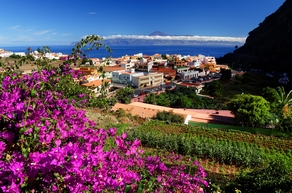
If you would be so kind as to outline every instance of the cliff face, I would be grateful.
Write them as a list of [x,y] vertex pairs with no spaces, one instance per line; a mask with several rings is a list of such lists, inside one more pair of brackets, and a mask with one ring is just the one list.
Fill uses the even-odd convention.
[[264,58],[276,59],[288,61],[292,61],[292,0],[286,0],[283,4],[277,11],[265,18],[263,22],[259,24],[259,26],[250,32],[245,44],[241,47],[234,51],[234,53],[242,54],[246,54],[252,56]]

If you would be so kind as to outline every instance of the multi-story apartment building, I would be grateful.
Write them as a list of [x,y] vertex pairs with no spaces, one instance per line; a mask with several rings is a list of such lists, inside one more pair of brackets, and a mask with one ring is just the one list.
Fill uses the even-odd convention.
[[134,86],[138,88],[142,87],[153,86],[161,85],[163,83],[164,79],[164,74],[162,73],[149,73],[151,74],[137,76],[133,76],[132,78],[132,82],[133,86]]
[[176,55],[173,56],[173,62],[172,60],[173,65],[177,67],[177,68],[182,67],[187,67],[187,62],[183,60],[182,60]]
[[121,70],[117,71],[113,71],[112,74],[112,82],[117,83],[123,84],[127,84],[131,85],[132,83],[133,77],[144,75],[144,73],[142,72],[135,72],[134,68],[129,71]]
[[152,62],[144,62],[146,63],[142,62],[144,63],[138,63],[137,66],[136,70],[142,72],[148,72],[146,73],[151,72],[149,71],[153,68],[151,67],[155,64]]

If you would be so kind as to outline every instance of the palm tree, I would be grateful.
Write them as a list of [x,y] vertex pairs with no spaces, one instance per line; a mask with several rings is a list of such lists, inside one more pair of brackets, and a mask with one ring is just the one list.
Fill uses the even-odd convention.
[[289,91],[287,95],[283,86],[282,87],[278,87],[277,89],[277,93],[279,97],[279,101],[278,101],[280,106],[282,109],[282,110],[284,117],[288,117],[287,116],[290,112],[290,108],[292,104],[292,90]]

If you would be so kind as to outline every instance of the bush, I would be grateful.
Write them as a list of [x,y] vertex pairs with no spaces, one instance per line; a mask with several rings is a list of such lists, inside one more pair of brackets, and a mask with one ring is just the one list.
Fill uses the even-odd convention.
[[19,55],[13,54],[9,56],[9,58],[16,59],[20,59],[22,57]]
[[[206,174],[196,161],[191,164],[198,169],[194,175],[185,173],[185,165],[168,166],[162,162],[159,157],[143,156],[139,140],[128,141],[126,132],[120,136],[116,136],[116,129],[111,128],[107,130],[96,128],[96,124],[87,118],[84,111],[76,109],[75,104],[84,105],[89,102],[84,97],[91,97],[83,93],[77,96],[81,100],[68,99],[70,91],[75,96],[75,91],[70,90],[64,91],[58,85],[63,75],[68,78],[63,85],[68,81],[71,72],[69,66],[65,65],[59,74],[52,70],[44,70],[27,75],[19,76],[9,69],[0,74],[0,96],[0,192],[125,192],[198,192],[201,186],[209,186],[205,180]],[[178,160],[173,157],[169,157],[170,163]],[[86,36],[92,38],[99,41],[98,37]],[[109,101],[99,100],[102,104]]]
[[159,112],[156,114],[157,115],[153,117],[153,119],[157,119],[158,120],[170,122],[177,123],[184,123],[184,117],[180,115],[174,113],[170,111],[171,112],[165,111],[161,111],[163,112]]
[[255,170],[249,173],[241,173],[241,175],[232,183],[227,186],[226,191],[227,192],[235,192],[236,189],[242,191],[240,192],[249,193],[259,192],[268,193],[281,192],[285,193],[292,192],[292,181],[287,167],[283,161],[277,160],[273,162],[266,168],[258,170]]

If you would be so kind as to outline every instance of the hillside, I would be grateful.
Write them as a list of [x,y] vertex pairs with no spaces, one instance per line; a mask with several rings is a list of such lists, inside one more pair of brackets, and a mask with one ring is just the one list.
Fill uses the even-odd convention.
[[289,70],[292,69],[292,52],[291,48],[292,40],[292,0],[286,0],[275,12],[265,18],[263,22],[260,23],[258,27],[249,32],[249,34],[244,45],[235,50],[233,54],[228,54],[224,57],[224,61],[230,62],[241,63],[247,67],[253,66],[267,69],[271,70],[275,70],[281,68],[282,71],[285,67],[285,71],[289,65]]

